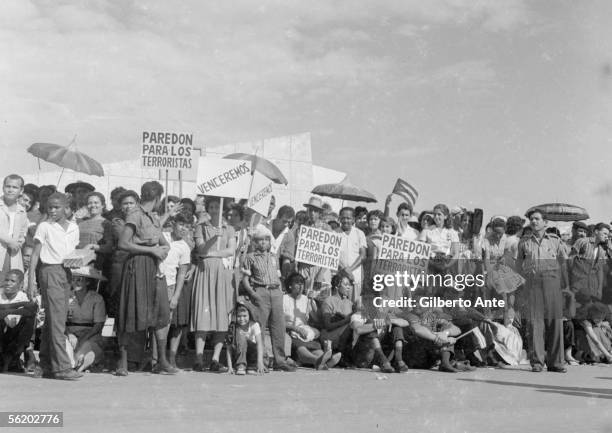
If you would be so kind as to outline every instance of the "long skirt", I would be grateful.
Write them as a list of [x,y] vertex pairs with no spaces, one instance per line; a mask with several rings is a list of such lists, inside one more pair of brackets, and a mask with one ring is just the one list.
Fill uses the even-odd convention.
[[156,259],[151,255],[131,255],[124,264],[121,283],[121,291],[119,311],[119,319],[117,323],[117,329],[119,334],[143,331],[149,328],[161,329],[169,324],[169,305],[165,277],[157,278],[158,271]]
[[234,290],[232,286],[233,270],[225,268],[221,258],[207,258],[200,261],[193,277],[193,283],[191,309],[191,331],[208,331],[227,332],[229,327],[229,315],[235,303],[234,296]]

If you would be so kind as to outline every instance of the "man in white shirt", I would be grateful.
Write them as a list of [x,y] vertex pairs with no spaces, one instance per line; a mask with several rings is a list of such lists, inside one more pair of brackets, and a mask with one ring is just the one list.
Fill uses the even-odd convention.
[[25,209],[18,202],[19,198],[23,191],[24,180],[19,176],[13,174],[6,177],[3,182],[3,195],[0,199],[0,280],[3,281],[5,274],[12,269],[18,269],[23,271],[23,266],[21,252],[21,248],[24,243],[29,223]]
[[40,365],[43,377],[65,380],[74,380],[79,378],[83,375],[72,369],[71,362],[66,351],[66,342],[65,335],[67,315],[67,302],[70,295],[70,282],[66,270],[63,266],[63,260],[73,251],[79,243],[79,230],[76,224],[66,219],[69,204],[66,195],[59,193],[54,193],[49,198],[47,204],[48,219],[40,223],[34,236],[35,244],[31,259],[28,292],[31,298],[34,293],[34,286],[36,269],[40,260],[39,283],[45,311],[45,320],[42,330],[40,353]]
[[343,273],[349,277],[353,282],[354,286],[351,296],[353,302],[360,298],[362,285],[362,263],[366,257],[366,252],[367,244],[365,234],[359,229],[354,226],[354,208],[346,207],[340,211],[340,221],[342,232],[342,241],[340,249],[339,268],[339,272]]

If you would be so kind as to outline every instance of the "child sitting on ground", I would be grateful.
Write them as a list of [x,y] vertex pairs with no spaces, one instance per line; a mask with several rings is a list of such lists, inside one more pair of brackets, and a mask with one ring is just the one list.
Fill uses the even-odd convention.
[[[267,372],[264,362],[264,349],[262,333],[259,324],[251,319],[250,311],[245,305],[238,305],[236,309],[235,348],[236,349],[235,360],[236,370],[235,375],[245,375],[248,367],[256,365],[256,373],[261,374]],[[232,350],[229,345],[226,350],[229,352]],[[231,353],[228,354],[228,359],[231,359]]]
[[26,293],[22,291],[23,279],[23,272],[17,269],[13,269],[6,273],[5,279],[0,288],[0,305],[3,307],[0,312],[1,321],[0,322],[0,352],[2,355],[2,372],[8,372],[9,368],[15,366],[19,372],[23,372],[23,368],[20,364],[20,356],[28,346],[34,329],[34,322],[37,309],[36,304],[30,302]]

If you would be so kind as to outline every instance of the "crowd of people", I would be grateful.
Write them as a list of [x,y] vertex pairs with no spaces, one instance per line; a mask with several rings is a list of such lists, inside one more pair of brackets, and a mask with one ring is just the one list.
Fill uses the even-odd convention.
[[[324,371],[331,368],[378,368],[386,374],[420,368],[454,373],[491,365],[505,369],[530,364],[532,371],[566,372],[567,364],[612,362],[612,330],[610,326],[609,227],[605,222],[590,226],[578,221],[564,233],[548,223],[544,210],[532,209],[525,217],[497,215],[484,225],[482,211],[440,205],[416,215],[411,204],[403,201],[393,213],[390,194],[383,209],[342,207],[337,213],[319,197],[312,197],[298,210],[284,204],[276,212],[274,199],[266,216],[253,212],[244,201],[215,197],[180,198],[165,194],[160,182],[145,182],[138,192],[118,187],[112,190],[109,201],[89,183],[77,182],[58,192],[54,186],[26,184],[18,174],[5,177],[0,205],[0,347],[2,371],[30,372],[49,379],[78,380],[85,371],[102,371],[101,366],[111,364],[114,375],[123,376],[149,368],[156,374],[177,374],[177,356],[184,351],[196,351],[190,369],[201,371],[262,374],[272,369],[293,373],[298,365]],[[384,233],[426,243],[432,247],[426,271],[432,275],[484,275],[485,285],[460,289],[439,284],[419,287],[386,287],[384,295],[390,298],[494,299],[504,301],[496,308],[425,307],[372,309],[374,274],[383,269],[378,255]],[[337,270],[295,261],[301,226],[339,233],[342,239]],[[75,250],[90,252],[94,261],[72,269],[64,265]],[[111,333],[103,333],[108,324],[115,324]]]

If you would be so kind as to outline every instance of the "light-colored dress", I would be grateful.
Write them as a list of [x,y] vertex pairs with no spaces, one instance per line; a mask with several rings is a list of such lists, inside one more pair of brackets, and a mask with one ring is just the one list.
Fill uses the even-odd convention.
[[498,294],[511,293],[525,283],[525,279],[505,263],[508,256],[508,245],[506,235],[502,235],[501,239],[497,242],[492,242],[489,238],[485,238],[483,245],[491,267],[489,273],[489,284]]
[[[229,315],[235,303],[234,290],[232,286],[233,270],[222,258],[212,257],[214,258],[198,258],[198,263],[194,275],[191,308],[191,331],[209,331],[226,332],[229,327]],[[204,242],[204,251],[218,251],[228,248],[230,241],[235,236],[233,227],[223,225],[219,243],[217,237],[212,236],[215,227],[207,225],[197,225],[195,233],[196,244]]]

